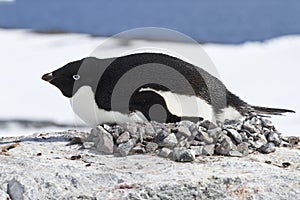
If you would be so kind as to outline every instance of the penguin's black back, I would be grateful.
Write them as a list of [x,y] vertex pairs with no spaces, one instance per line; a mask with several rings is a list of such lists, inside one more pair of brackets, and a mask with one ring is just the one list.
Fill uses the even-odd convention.
[[[119,57],[100,60],[98,62],[109,63],[102,75],[97,86],[95,97],[98,107],[108,111],[112,110],[112,101],[111,101],[113,92],[118,82],[122,77],[138,67],[144,66],[151,71],[150,69],[160,66],[156,69],[167,68],[180,74],[189,84],[192,88],[192,91],[186,90],[183,85],[181,88],[181,81],[167,73],[163,74],[164,80],[168,82],[169,88],[163,85],[156,84],[155,78],[159,75],[160,71],[159,69],[156,73],[150,72],[146,75],[147,71],[143,74],[148,78],[150,77],[153,79],[153,83],[148,83],[147,87],[155,88],[156,90],[167,91],[190,96],[197,96],[204,100],[209,104],[212,105],[215,112],[220,113],[222,109],[230,105],[238,109],[248,105],[233,94],[229,92],[221,81],[201,68],[193,65],[175,57],[159,53],[138,53]],[[129,109],[141,108],[139,109],[145,108],[145,102],[139,100],[143,99],[140,93],[138,96],[138,89],[142,87],[141,85],[137,90],[133,92],[130,101]],[[155,100],[159,104],[164,104],[159,96],[152,96],[151,104],[156,104]],[[113,110],[116,110],[122,112],[126,112],[125,107],[121,105],[119,107],[114,106]],[[137,78],[141,79],[144,77],[132,77],[132,79]],[[149,98],[149,94],[145,94],[145,98]]]

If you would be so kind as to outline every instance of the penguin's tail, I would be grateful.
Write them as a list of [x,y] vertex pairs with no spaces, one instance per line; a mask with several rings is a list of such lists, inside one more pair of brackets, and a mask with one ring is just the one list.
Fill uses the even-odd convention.
[[295,113],[295,111],[287,109],[273,108],[264,107],[256,106],[251,106],[257,114],[268,115],[282,115],[286,113]]

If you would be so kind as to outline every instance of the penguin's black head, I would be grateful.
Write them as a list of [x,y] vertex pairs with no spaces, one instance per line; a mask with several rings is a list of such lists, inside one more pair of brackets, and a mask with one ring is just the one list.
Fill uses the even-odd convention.
[[82,80],[81,81],[82,77],[78,74],[80,68],[83,61],[83,59],[77,61],[71,62],[60,68],[50,73],[44,74],[42,77],[43,80],[48,82],[52,84],[58,88],[62,93],[65,97],[71,98],[76,91],[77,91],[80,86],[80,84],[84,84]]

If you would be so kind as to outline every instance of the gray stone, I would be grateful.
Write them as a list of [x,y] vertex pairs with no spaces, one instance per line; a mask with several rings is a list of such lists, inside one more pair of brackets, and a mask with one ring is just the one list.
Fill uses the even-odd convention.
[[264,145],[268,142],[265,136],[263,135],[258,135],[257,138],[259,138],[255,141],[254,142],[254,146],[255,148],[259,148],[263,145]]
[[161,157],[165,158],[169,158],[169,157],[172,152],[172,150],[168,148],[165,148],[165,147],[161,149],[160,150],[158,155]]
[[242,157],[243,155],[243,154],[236,150],[231,150],[230,152],[229,150],[228,156],[235,157]]
[[112,154],[113,152],[113,148],[114,144],[113,143],[113,139],[112,135],[105,130],[102,126],[97,126],[97,128],[96,129],[92,129],[90,134],[87,139],[88,142],[94,142],[96,149],[99,152],[107,154]]
[[223,155],[228,155],[231,150],[235,150],[237,149],[236,147],[231,140],[227,135],[223,135],[221,139],[220,138],[220,143],[218,144],[217,145],[215,149],[216,153]]
[[210,156],[214,154],[215,148],[215,144],[209,144],[211,145],[207,145],[203,146],[202,153],[204,155],[206,155]]
[[156,133],[154,128],[153,127],[151,123],[145,123],[144,125],[145,133],[147,136],[151,136],[154,137]]
[[263,118],[261,119],[263,127],[272,128],[273,126],[272,122],[270,120]]
[[129,135],[135,135],[138,129],[137,124],[135,123],[125,123],[121,125],[123,126],[123,128],[131,134]]
[[229,134],[229,136],[231,136],[237,143],[238,144],[242,142],[243,140],[241,136],[236,130],[232,129],[227,129],[227,130]]
[[243,142],[237,145],[237,150],[245,156],[249,154],[249,144],[245,142]]
[[247,130],[251,133],[256,133],[257,131],[254,125],[252,125],[249,121],[245,121],[243,125],[243,128]]
[[189,148],[195,152],[195,156],[198,156],[203,155],[203,146],[192,146]]
[[182,125],[181,125],[177,127],[177,131],[176,136],[178,139],[187,138],[188,138],[192,135],[189,129],[190,128]]
[[154,142],[158,144],[162,142],[167,136],[168,138],[168,136],[170,133],[162,129],[157,133],[157,134],[154,139]]
[[117,152],[120,153],[121,156],[127,156],[130,152],[136,143],[136,139],[130,139],[128,142],[120,144],[117,148]]
[[212,137],[209,137],[208,133],[207,133],[203,131],[199,132],[198,132],[197,136],[194,138],[200,141],[202,141],[206,143],[207,144],[212,144],[214,141]]
[[128,142],[130,138],[130,136],[129,132],[126,131],[123,133],[117,138],[116,143],[119,144]]
[[262,146],[258,149],[259,151],[260,152],[266,154],[268,154],[276,151],[276,149],[274,143],[268,143]]
[[190,143],[187,138],[186,138],[182,140],[177,143],[177,147],[184,147],[189,148],[190,147]]
[[142,154],[146,153],[146,151],[144,147],[140,146],[134,146],[136,147],[132,148],[132,151],[131,149],[132,154]]
[[167,147],[171,148],[177,145],[177,141],[178,142],[176,137],[174,133],[172,133],[170,134],[160,142],[157,144],[162,147]]
[[271,142],[275,144],[275,146],[279,146],[281,142],[281,140],[276,132],[270,132],[267,137],[268,142]]
[[146,145],[146,152],[150,152],[151,153],[155,152],[158,148],[158,144],[153,142],[148,142]]
[[206,145],[204,144],[206,143],[195,140],[193,140],[189,142],[190,144],[190,146],[201,146]]
[[24,195],[24,187],[18,180],[14,179],[13,179],[9,181],[7,187],[7,192],[12,200],[23,200],[24,198],[23,193]]
[[201,126],[207,129],[207,130],[212,129],[214,129],[218,127],[213,123],[207,120],[204,121],[203,120],[200,124],[200,126]]
[[84,149],[90,149],[95,146],[95,143],[93,142],[84,142],[83,145],[82,145]]
[[216,127],[218,128],[211,129],[207,131],[208,135],[213,138],[216,139],[218,138],[220,134],[224,134],[222,133],[222,129],[220,127]]
[[145,129],[142,127],[138,127],[138,131],[137,132],[138,138],[140,142],[143,142],[143,138],[145,137]]
[[114,138],[116,139],[125,131],[124,127],[117,125],[114,127],[114,131],[111,133]]
[[184,147],[175,147],[173,150],[173,160],[179,162],[190,162],[195,160],[195,152],[192,150],[188,149]]

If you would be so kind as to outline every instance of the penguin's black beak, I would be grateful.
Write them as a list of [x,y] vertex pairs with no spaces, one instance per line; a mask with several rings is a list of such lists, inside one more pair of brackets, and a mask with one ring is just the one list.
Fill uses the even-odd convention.
[[51,82],[54,78],[53,74],[51,73],[46,73],[48,74],[44,74],[42,77],[42,80],[49,82]]

